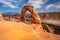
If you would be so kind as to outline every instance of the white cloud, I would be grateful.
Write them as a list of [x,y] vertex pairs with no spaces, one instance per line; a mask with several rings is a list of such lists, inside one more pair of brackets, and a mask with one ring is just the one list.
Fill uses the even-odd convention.
[[49,0],[29,0],[27,4],[30,5],[34,6],[36,8],[41,8],[42,5],[48,1]]
[[48,5],[47,5],[46,9],[48,9],[54,5],[52,4]]
[[1,3],[5,4],[2,6],[6,5],[5,6],[12,8],[18,8],[18,6],[17,5],[13,5],[12,2],[18,2],[15,0],[0,0],[0,4]]
[[60,5],[56,5],[55,7],[56,9],[60,9]]
[[50,8],[60,9],[60,1],[59,3],[51,4],[47,5],[46,9],[48,10]]
[[4,13],[2,12],[0,12],[0,13]]

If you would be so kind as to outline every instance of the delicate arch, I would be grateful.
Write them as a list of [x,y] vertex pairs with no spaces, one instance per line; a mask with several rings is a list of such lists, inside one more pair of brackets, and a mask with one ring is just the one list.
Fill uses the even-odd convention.
[[27,10],[30,12],[31,12],[32,16],[32,23],[39,23],[40,25],[41,21],[40,18],[37,12],[35,11],[33,6],[25,5],[22,10],[21,12],[21,16],[20,20],[24,22],[25,22],[25,18],[24,17]]

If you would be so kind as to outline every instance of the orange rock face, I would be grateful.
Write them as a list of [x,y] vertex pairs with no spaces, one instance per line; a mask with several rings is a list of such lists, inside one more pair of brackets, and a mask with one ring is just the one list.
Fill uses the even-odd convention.
[[[24,8],[22,10],[21,19],[20,17],[21,21],[24,21],[22,22],[16,22],[4,21],[0,21],[0,40],[60,40],[60,36],[53,34],[47,33],[49,32],[44,32],[44,31],[41,24],[41,20],[40,20],[38,15],[37,14],[34,10],[32,6],[26,6],[28,5],[24,6]],[[24,23],[25,20],[24,17],[26,10],[29,10],[32,14],[32,24],[28,24],[30,25]],[[32,11],[31,12],[31,10],[32,10]],[[38,20],[38,21],[37,22],[37,20]]]
[[3,17],[1,13],[0,14],[0,21],[3,21]]
[[32,23],[36,23],[37,25],[37,23],[40,24],[41,22],[40,17],[39,17],[37,12],[35,11],[33,6],[25,5],[27,6],[24,6],[21,12],[21,19],[24,23],[25,21],[25,20],[24,16],[26,12],[26,11],[30,11],[32,15]]

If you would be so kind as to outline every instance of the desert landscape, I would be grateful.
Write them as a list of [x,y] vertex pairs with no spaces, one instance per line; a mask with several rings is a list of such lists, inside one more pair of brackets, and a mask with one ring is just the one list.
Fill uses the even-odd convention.
[[[47,28],[49,31],[51,33],[60,35],[60,12],[47,12],[45,13],[38,13],[40,17],[42,22],[42,26],[47,27],[43,29],[45,29],[47,31],[46,29]],[[20,22],[20,18],[21,16],[20,15],[22,14],[17,14],[19,13],[12,15],[9,14],[5,15],[7,14],[2,14],[4,18],[4,20],[9,21],[10,21]],[[32,16],[31,14],[26,14],[25,18],[26,20],[26,22],[24,23],[31,24]],[[12,12],[12,14],[13,14],[13,13]],[[50,31],[50,29],[51,29],[51,30]]]
[[[49,13],[51,12],[48,13],[40,13],[40,14],[35,11],[34,7],[29,5],[26,5],[22,8],[21,13],[22,14],[9,15],[10,14],[7,15],[2,13],[1,15],[0,13],[0,40],[60,40],[60,22],[59,24],[60,20],[59,18],[60,12],[53,12],[52,11],[50,15]],[[25,16],[26,11],[32,12],[30,13],[33,15],[28,14]],[[54,15],[53,16],[52,14],[53,13]],[[57,15],[55,15],[55,14],[59,14]],[[38,16],[38,14],[39,14],[39,15]]]

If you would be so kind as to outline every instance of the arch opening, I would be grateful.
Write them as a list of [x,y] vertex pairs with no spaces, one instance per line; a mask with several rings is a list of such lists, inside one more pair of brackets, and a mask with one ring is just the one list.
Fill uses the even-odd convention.
[[27,10],[24,17],[25,17],[25,23],[27,24],[31,24],[32,22],[32,17],[31,12]]
[[21,21],[25,22],[25,17],[26,11],[29,11],[31,13],[32,17],[32,23],[35,23],[38,24],[36,23],[40,24],[41,22],[40,18],[37,12],[35,11],[33,6],[25,5],[22,10],[21,13],[21,19],[20,17]]

